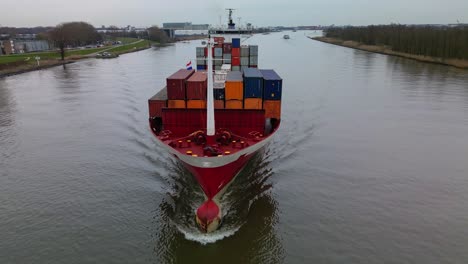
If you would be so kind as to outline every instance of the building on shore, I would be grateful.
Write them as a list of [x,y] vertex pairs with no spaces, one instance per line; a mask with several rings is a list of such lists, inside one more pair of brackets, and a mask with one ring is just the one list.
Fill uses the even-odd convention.
[[125,33],[134,32],[138,33],[142,32],[146,32],[148,30],[145,28],[139,28],[129,25],[125,27],[121,27],[121,28],[115,26],[111,26],[107,27],[103,25],[101,28],[97,28],[96,31],[99,33],[105,33],[103,34],[110,33]]
[[10,39],[6,40],[0,40],[0,55],[5,55],[25,53],[32,52],[37,52],[50,50],[52,48],[48,41],[44,40],[25,40]]
[[174,37],[189,36],[201,36],[208,35],[208,30],[175,30],[174,33]]
[[184,36],[203,35],[207,35],[209,27],[209,24],[193,24],[190,22],[169,22],[167,23],[163,23],[163,29],[170,38],[173,38],[179,36]]
[[190,22],[171,22],[169,23],[163,23],[163,29],[182,30],[208,30],[209,28],[209,24],[193,24]]

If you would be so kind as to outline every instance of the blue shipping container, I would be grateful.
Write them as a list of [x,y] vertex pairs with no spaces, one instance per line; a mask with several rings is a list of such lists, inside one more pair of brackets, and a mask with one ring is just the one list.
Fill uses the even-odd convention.
[[240,48],[240,38],[233,38],[232,41],[232,48]]
[[205,70],[206,68],[206,66],[204,65],[197,65],[197,70]]
[[264,100],[281,100],[282,92],[282,80],[280,76],[273,70],[260,70],[263,76],[264,82],[263,86],[264,88],[263,95],[264,93]]
[[263,94],[263,76],[260,71],[256,68],[246,68],[243,70],[244,78],[244,98],[262,98]]
[[224,100],[225,98],[225,90],[224,88],[220,89],[216,88],[217,89],[213,89],[214,96],[214,100]]

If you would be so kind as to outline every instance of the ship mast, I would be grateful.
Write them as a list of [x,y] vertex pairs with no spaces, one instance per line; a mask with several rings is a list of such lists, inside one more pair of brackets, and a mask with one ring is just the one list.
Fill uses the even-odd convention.
[[228,29],[234,29],[235,27],[235,23],[233,22],[232,15],[232,11],[236,9],[229,8],[225,9],[229,11],[229,18]]
[[[207,53],[207,132],[207,136],[215,136],[215,129],[214,106],[213,82],[213,55],[212,53],[213,51],[212,47],[217,43],[212,42],[211,36],[212,35],[208,34]],[[234,9],[228,7],[229,15],[228,29],[235,29],[235,24],[232,18],[232,12]]]
[[212,46],[211,37],[209,34],[208,38],[207,49],[207,136],[214,136],[215,134],[215,127],[214,110],[214,106],[213,83],[213,73],[212,50]]

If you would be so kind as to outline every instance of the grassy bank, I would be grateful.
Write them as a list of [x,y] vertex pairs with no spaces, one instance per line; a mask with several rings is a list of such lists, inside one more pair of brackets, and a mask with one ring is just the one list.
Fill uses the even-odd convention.
[[108,49],[105,51],[117,54],[121,54],[144,49],[151,47],[151,42],[146,40],[141,40],[139,41],[124,45]]
[[[116,46],[74,50],[66,51],[64,61],[59,60],[61,59],[59,51],[54,51],[31,53],[19,54],[4,56],[0,56],[0,77],[12,75],[34,70],[38,70],[49,67],[70,63],[80,59],[91,58],[97,53],[106,51],[117,55],[132,52],[139,51],[145,49],[150,48],[152,44],[157,44],[154,42],[129,38],[121,38],[122,43],[128,43],[122,45]],[[39,67],[37,63],[35,59],[36,56],[41,58]]]
[[[31,60],[35,62],[35,57],[39,57],[43,60],[52,59],[60,59],[60,53],[57,51],[48,51],[46,52],[40,52],[30,53],[18,54],[12,55],[0,56],[0,64],[7,64],[13,62],[27,61]],[[109,47],[102,47],[100,48],[81,49],[77,50],[69,50],[65,52],[65,57],[76,56],[84,56],[98,52],[106,49]]]
[[445,59],[436,57],[417,55],[402,52],[392,51],[391,47],[379,45],[367,45],[354,41],[345,41],[337,38],[321,37],[314,37],[310,39],[312,39],[323,42],[340,46],[357,49],[365,51],[395,56],[411,59],[423,62],[433,63],[445,65],[452,66],[459,68],[468,69],[468,60],[454,59]]

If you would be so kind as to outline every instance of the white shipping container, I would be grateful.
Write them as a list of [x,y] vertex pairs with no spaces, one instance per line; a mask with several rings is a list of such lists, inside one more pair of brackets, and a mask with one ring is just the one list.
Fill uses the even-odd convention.
[[222,57],[223,55],[223,48],[215,48],[214,51],[214,56],[217,57]]
[[258,65],[258,57],[256,56],[251,56],[249,61],[249,65]]
[[[227,74],[223,72],[221,73],[216,72],[213,76],[214,76],[214,82],[224,82],[226,80],[226,76]],[[221,71],[221,68],[220,69]]]
[[204,51],[204,47],[197,47],[196,50],[196,56],[199,57],[204,57],[205,55]]
[[206,65],[206,60],[203,58],[197,58],[196,63],[197,61],[197,65]]
[[213,88],[216,89],[224,89],[225,87],[225,82],[214,82],[213,84]]
[[240,65],[243,66],[248,66],[249,64],[249,57],[241,57],[240,60]]
[[256,45],[250,45],[249,48],[249,56],[258,56],[258,46]]
[[249,55],[249,46],[241,46],[240,51],[241,58],[242,57],[248,57]]
[[222,71],[223,71],[227,72],[231,70],[231,64],[223,64],[222,67]]

